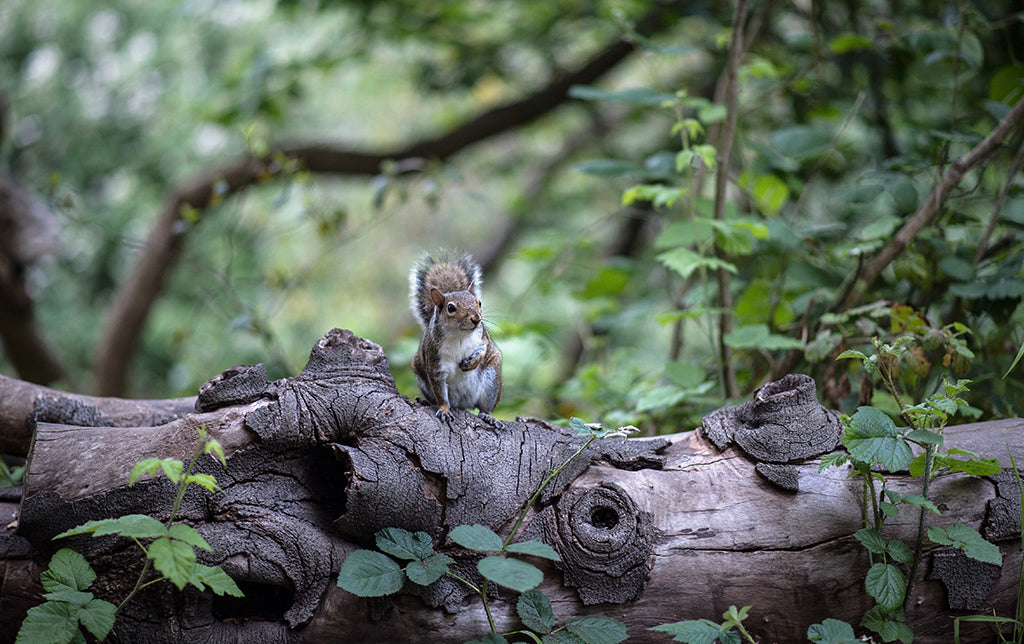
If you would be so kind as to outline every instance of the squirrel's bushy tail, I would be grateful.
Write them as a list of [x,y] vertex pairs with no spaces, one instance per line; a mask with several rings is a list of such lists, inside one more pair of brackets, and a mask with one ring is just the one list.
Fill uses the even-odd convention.
[[470,290],[479,299],[482,279],[481,269],[468,253],[446,250],[433,253],[426,253],[414,264],[410,273],[410,308],[421,326],[425,329],[433,316],[434,306],[429,290],[436,288],[443,293]]

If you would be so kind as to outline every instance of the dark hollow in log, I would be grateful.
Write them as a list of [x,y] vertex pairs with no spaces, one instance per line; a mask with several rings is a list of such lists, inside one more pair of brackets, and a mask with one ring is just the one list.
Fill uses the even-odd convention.
[[[402,641],[461,642],[481,637],[488,629],[480,602],[459,583],[444,578],[424,589],[412,587],[389,601],[359,599],[334,584],[343,559],[356,548],[373,546],[373,533],[386,526],[426,531],[464,575],[475,576],[475,557],[445,539],[456,525],[482,523],[504,535],[545,476],[582,446],[583,437],[536,418],[489,424],[464,411],[446,425],[426,406],[398,394],[385,355],[377,345],[335,328],[317,343],[302,374],[270,383],[261,367],[237,367],[204,384],[193,412],[162,424],[127,428],[39,423],[29,457],[17,534],[4,530],[0,614],[17,616],[0,636],[10,639],[31,598],[40,567],[59,546],[71,546],[85,554],[100,575],[93,589],[100,597],[116,602],[126,595],[143,563],[136,547],[126,539],[79,537],[53,542],[51,536],[88,520],[139,512],[161,519],[169,516],[173,490],[166,478],[126,485],[132,464],[148,456],[189,458],[201,425],[224,445],[229,467],[204,458],[198,470],[216,476],[223,492],[189,491],[179,515],[214,547],[199,562],[223,567],[246,592],[246,600],[224,599],[188,587],[182,594],[165,582],[146,589],[119,616],[110,641],[136,642],[225,641]],[[627,623],[633,641],[670,641],[648,627],[684,619],[718,618],[730,604],[753,606],[747,627],[766,642],[801,641],[809,625],[832,616],[855,624],[870,605],[863,588],[868,555],[852,535],[861,527],[861,488],[844,467],[818,472],[816,456],[836,445],[834,414],[818,407],[810,380],[795,376],[763,388],[751,403],[713,415],[706,426],[727,427],[729,417],[741,421],[712,444],[698,431],[651,439],[598,440],[556,477],[524,524],[521,539],[540,538],[561,553],[559,567],[538,562],[547,572],[541,589],[551,597],[558,622],[592,613],[614,617]],[[1011,474],[985,479],[945,473],[933,480],[931,496],[944,514],[928,518],[930,526],[964,522],[999,543],[1004,557],[1002,569],[980,567],[937,548],[928,552],[909,605],[908,621],[920,642],[948,642],[955,613],[991,610],[1011,615],[1019,563],[1019,500]],[[946,444],[1006,460],[1007,449],[1024,461],[1024,420],[1012,420],[946,428]],[[497,590],[492,608],[499,630],[519,628],[512,594]],[[905,510],[888,522],[889,537],[911,541],[918,517]],[[888,487],[902,495],[919,493],[919,483],[896,475]],[[770,438],[765,426],[789,433],[786,442]],[[800,445],[786,455],[764,445]]]

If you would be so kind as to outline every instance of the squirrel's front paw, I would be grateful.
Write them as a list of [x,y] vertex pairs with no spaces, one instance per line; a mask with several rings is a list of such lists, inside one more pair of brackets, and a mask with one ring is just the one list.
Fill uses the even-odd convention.
[[454,415],[452,413],[448,408],[444,407],[439,407],[436,412],[436,417],[446,423],[450,423],[454,419]]
[[482,346],[477,348],[474,352],[459,362],[459,366],[460,370],[465,371],[471,370],[477,367],[486,349]]

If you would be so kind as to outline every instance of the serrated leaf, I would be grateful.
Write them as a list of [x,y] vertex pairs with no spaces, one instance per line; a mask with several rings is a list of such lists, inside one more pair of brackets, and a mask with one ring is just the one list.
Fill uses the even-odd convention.
[[844,433],[843,442],[854,459],[870,464],[881,463],[888,471],[893,472],[906,468],[914,458],[910,447],[900,435],[893,421],[884,413],[872,407],[861,406],[854,415]]
[[115,622],[116,606],[108,601],[98,599],[94,599],[79,611],[78,618],[82,625],[94,636],[101,641],[108,635]]
[[340,570],[337,585],[347,591],[361,597],[380,597],[398,592],[404,584],[405,574],[397,562],[383,554],[367,550],[355,550],[345,559]]
[[845,359],[854,359],[867,360],[867,356],[863,353],[859,351],[853,350],[844,351],[836,357],[836,360]]
[[868,594],[882,607],[891,610],[901,605],[904,599],[905,583],[903,573],[893,564],[877,563],[869,569],[865,579],[865,586]]
[[886,546],[886,539],[881,535],[880,531],[874,528],[864,528],[857,531],[854,535],[859,542],[872,553],[881,554],[885,552]]
[[687,278],[695,271],[702,268],[712,270],[723,269],[734,274],[738,271],[734,264],[715,257],[705,256],[683,247],[681,247],[657,255],[656,259],[666,266],[679,274],[682,278]]
[[533,540],[514,543],[506,547],[506,551],[511,552],[544,558],[554,561],[562,561],[556,550],[544,542]]
[[182,461],[171,458],[165,458],[160,461],[160,467],[167,478],[177,485],[181,482],[184,465]]
[[582,639],[589,644],[617,644],[626,640],[628,636],[626,626],[621,622],[610,618],[599,616],[588,616],[566,623],[565,630]]
[[406,574],[410,580],[419,585],[428,585],[435,582],[447,572],[449,566],[454,563],[454,559],[444,554],[435,553],[421,560],[411,561],[406,568]]
[[147,555],[153,562],[154,568],[171,581],[180,591],[189,583],[196,560],[195,552],[191,546],[181,541],[173,540],[167,537],[161,537],[152,542],[148,548]]
[[134,465],[129,476],[129,486],[134,485],[138,478],[144,474],[154,475],[160,467],[160,459],[154,458],[146,458]]
[[941,515],[941,512],[933,502],[920,495],[907,495],[901,499],[904,502],[911,505],[929,510],[937,515]]
[[897,540],[891,540],[886,543],[885,550],[888,557],[901,564],[910,564],[913,559],[913,551],[904,542]]
[[928,536],[933,542],[943,545],[950,545],[963,551],[965,555],[975,560],[996,565],[1002,565],[1002,557],[998,546],[987,541],[974,529],[963,524],[958,523],[946,528],[935,526],[930,527],[927,532]]
[[221,463],[223,467],[227,467],[223,448],[217,440],[210,437],[205,443],[203,453],[210,454],[213,456]]
[[433,554],[433,541],[427,532],[419,531],[415,533],[399,528],[386,528],[379,531],[375,535],[377,547],[382,551],[403,560],[423,560]]
[[850,458],[849,455],[841,452],[834,452],[821,457],[819,464],[818,471],[821,472],[830,467],[838,467],[848,462]]
[[554,626],[554,616],[550,599],[540,591],[533,589],[521,594],[517,602],[517,613],[525,626],[534,631],[541,634],[549,633]]
[[179,523],[171,525],[167,532],[168,536],[191,545],[192,546],[201,548],[208,551],[212,551],[212,548],[197,530],[191,526]]
[[78,632],[77,619],[78,610],[72,605],[61,602],[46,602],[28,610],[26,616],[18,632],[15,644],[37,644],[41,642],[70,642]]
[[217,484],[215,476],[203,473],[189,474],[185,480],[187,485],[196,484],[202,487],[212,493],[220,491],[221,489]]
[[812,642],[823,644],[862,644],[862,640],[856,637],[853,627],[849,624],[845,622],[831,618],[823,620],[822,624],[815,624],[809,627],[807,633],[807,638]]
[[99,520],[97,528],[93,532],[94,536],[117,535],[139,539],[163,536],[167,534],[167,527],[161,522],[147,515],[139,514],[129,514],[116,519]]
[[690,644],[714,644],[719,641],[723,644],[739,644],[740,640],[738,634],[732,631],[724,632],[720,629],[719,625],[705,619],[699,620],[689,620],[656,626],[648,630],[664,632],[673,636],[673,640]]
[[499,552],[503,546],[503,539],[488,527],[478,524],[456,526],[449,534],[449,538],[457,544],[469,549],[485,552]]
[[212,567],[203,565],[198,563],[194,566],[190,580],[190,583],[200,588],[206,587],[219,596],[226,594],[235,597],[244,597],[244,594],[233,579],[220,567]]
[[49,601],[60,601],[68,603],[78,607],[85,607],[94,597],[94,593],[76,590],[65,589],[46,593],[42,596]]
[[[949,457],[944,457],[941,461],[942,465],[949,468],[952,472],[960,472],[974,476],[990,476],[998,473],[1002,471],[997,459],[984,459],[980,458],[974,459],[962,460]],[[954,454],[954,449],[949,451]]]
[[543,574],[541,570],[531,564],[520,560],[495,556],[489,556],[480,560],[477,565],[478,571],[487,579],[501,586],[520,592],[524,592],[533,589],[543,581]]
[[68,548],[62,548],[55,553],[51,559],[48,569],[42,573],[40,579],[44,589],[49,592],[58,592],[64,590],[84,591],[95,581],[96,575],[84,557],[79,553]]
[[917,443],[934,445],[938,446],[942,446],[944,442],[943,436],[939,433],[927,430],[914,430],[906,434],[906,438]]

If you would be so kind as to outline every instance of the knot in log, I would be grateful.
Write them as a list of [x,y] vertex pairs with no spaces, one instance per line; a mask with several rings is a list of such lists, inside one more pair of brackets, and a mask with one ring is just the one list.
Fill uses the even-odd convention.
[[602,483],[596,487],[568,492],[559,501],[553,510],[545,509],[544,526],[546,541],[554,544],[561,557],[565,585],[577,588],[580,599],[586,605],[604,602],[621,603],[635,599],[639,596],[649,578],[653,531],[651,514],[641,511],[624,489],[613,483]]

